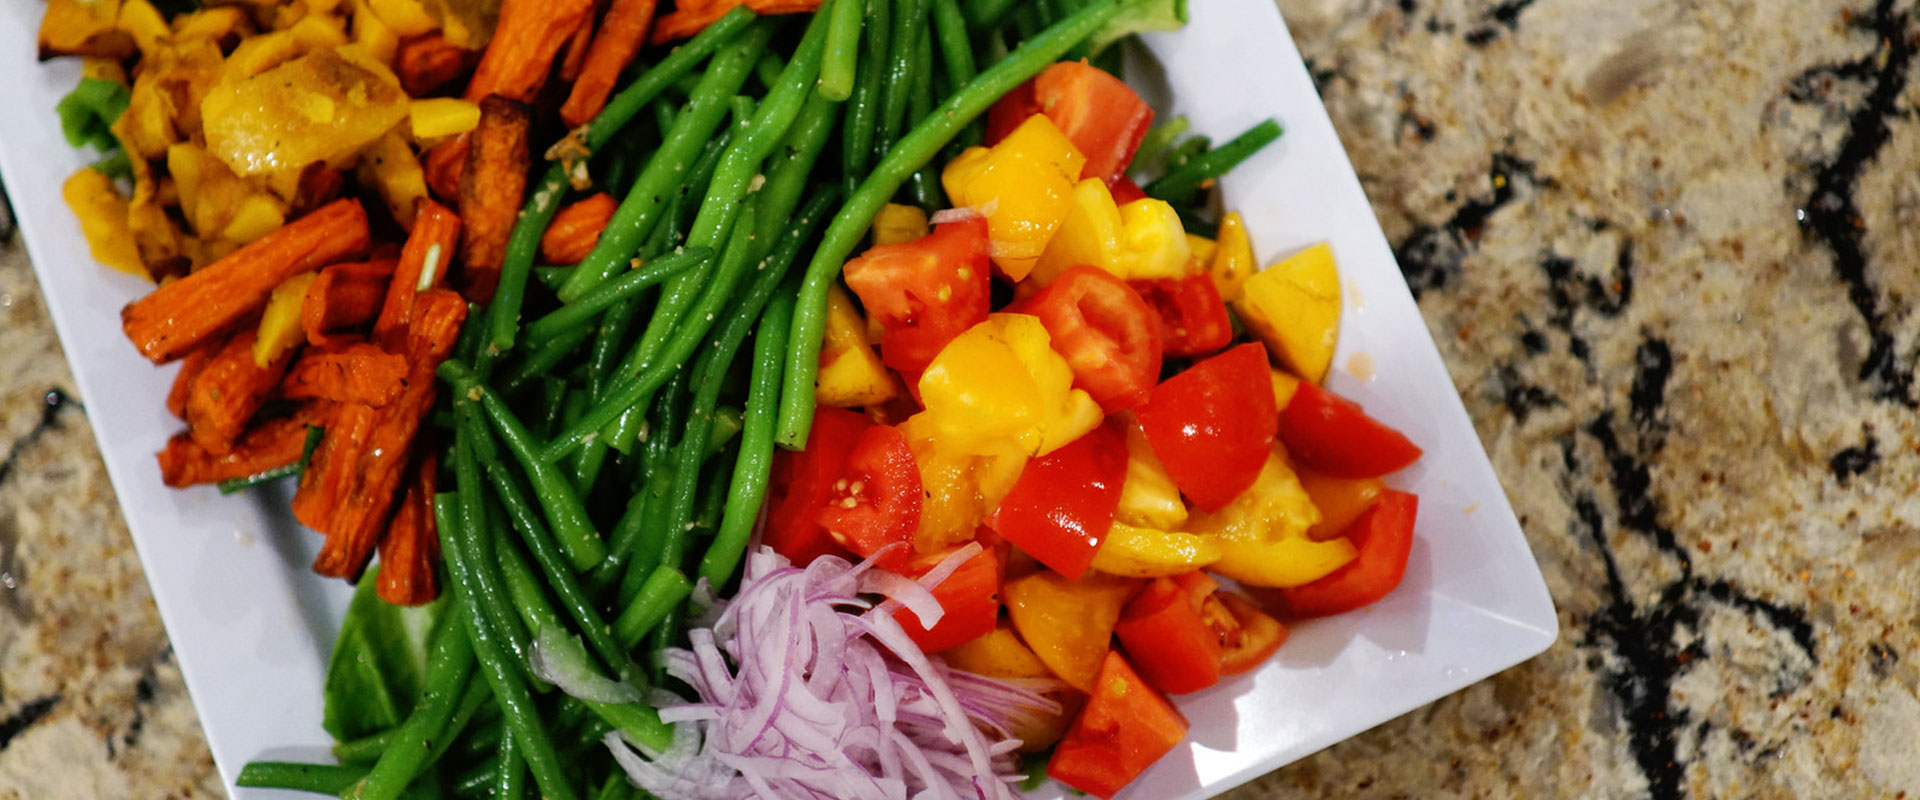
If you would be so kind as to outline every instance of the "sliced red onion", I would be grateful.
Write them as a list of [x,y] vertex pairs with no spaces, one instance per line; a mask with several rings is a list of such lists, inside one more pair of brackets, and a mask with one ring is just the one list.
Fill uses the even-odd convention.
[[567,634],[553,627],[541,627],[532,643],[529,656],[530,666],[535,675],[553,684],[570,696],[592,702],[621,704],[638,702],[641,698],[639,691],[629,683],[608,678],[599,672],[578,637]]
[[[657,702],[663,720],[677,723],[674,745],[665,753],[636,752],[616,734],[605,741],[634,784],[666,800],[741,798],[847,800],[1013,800],[1017,742],[1008,732],[1023,718],[1060,709],[1040,692],[1052,684],[1015,685],[952,669],[920,652],[893,616],[903,606],[925,619],[941,612],[930,590],[978,551],[977,546],[954,554],[919,582],[876,569],[872,558],[855,565],[830,555],[799,569],[764,547],[750,553],[739,594],[719,608],[711,627],[690,630],[691,649],[663,652],[664,669],[696,691],[698,703],[667,697]],[[886,599],[877,605],[860,597],[875,592]]]

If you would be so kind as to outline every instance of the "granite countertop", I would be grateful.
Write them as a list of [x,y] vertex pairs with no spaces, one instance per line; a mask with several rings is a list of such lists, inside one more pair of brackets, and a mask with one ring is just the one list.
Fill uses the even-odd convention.
[[[1915,81],[1920,15],[1913,2],[1761,2],[1757,0],[1281,0],[1281,5],[1542,567],[1562,619],[1559,643],[1534,660],[1250,784],[1229,797],[1920,797],[1920,543],[1920,312],[1920,82]],[[9,237],[0,257],[0,611],[0,798],[213,797],[221,790],[21,247]]]

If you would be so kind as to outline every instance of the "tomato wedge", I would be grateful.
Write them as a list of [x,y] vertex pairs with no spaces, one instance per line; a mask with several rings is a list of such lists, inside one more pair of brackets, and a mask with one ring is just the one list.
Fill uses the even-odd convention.
[[1355,404],[1309,382],[1302,381],[1280,416],[1279,436],[1297,463],[1332,477],[1352,479],[1378,477],[1406,467],[1422,456],[1421,449],[1396,430],[1369,417]]
[[1047,455],[1029,462],[1012,488],[985,522],[993,531],[1055,571],[1069,578],[1077,578],[1087,570],[1112,524],[1127,470],[1127,454],[1123,432],[1105,424]]
[[763,535],[764,543],[797,565],[805,566],[820,555],[844,553],[816,519],[829,501],[832,485],[843,469],[855,443],[872,424],[864,415],[846,409],[823,406],[818,409],[805,449],[798,451],[777,451],[771,469],[769,495],[769,513]]
[[1084,390],[1109,413],[1136,405],[1147,398],[1159,376],[1162,362],[1160,319],[1133,288],[1101,268],[1083,265],[1067,270],[1034,295],[1018,304],[1015,310],[1038,317],[1047,329],[1054,349],[1065,357],[1074,374],[1074,385]]
[[1171,750],[1186,736],[1188,722],[1166,698],[1146,683],[1118,653],[1108,652],[1087,704],[1054,751],[1048,765],[1048,775],[1071,787],[1104,798],[1110,798]]
[[1209,274],[1202,273],[1178,279],[1140,280],[1129,283],[1154,311],[1165,355],[1187,357],[1210,354],[1227,346],[1232,340],[1232,329],[1226,306]]
[[990,274],[988,228],[984,216],[936,225],[933,233],[909,243],[877,245],[844,266],[844,277],[849,288],[859,297],[867,313],[882,325],[881,356],[886,365],[903,373],[922,372],[946,343],[989,316]]
[[1360,551],[1352,562],[1311,583],[1278,591],[1285,611],[1294,616],[1307,617],[1337,614],[1363,607],[1383,598],[1402,582],[1410,553],[1417,512],[1418,496],[1389,489],[1344,532]]
[[[1003,570],[997,551],[993,548],[984,548],[969,558],[933,589],[932,593],[944,609],[943,617],[929,630],[914,612],[904,609],[897,615],[901,626],[923,652],[930,654],[946,651],[993,632],[997,623],[1000,602],[999,591]],[[908,574],[918,578],[940,564],[959,547],[914,559]]]
[[1231,616],[1238,628],[1230,641],[1222,641],[1220,667],[1221,674],[1230,676],[1245,673],[1263,664],[1286,640],[1289,632],[1278,620],[1262,611],[1252,600],[1233,592],[1219,592],[1208,600],[1220,604]]
[[908,442],[896,426],[875,426],[867,428],[855,443],[840,474],[831,484],[827,502],[815,517],[834,542],[862,557],[871,556],[887,545],[902,543],[880,559],[880,567],[904,572],[912,558],[911,542],[920,520],[923,497],[921,479]]
[[1254,483],[1268,457],[1278,424],[1264,347],[1251,342],[1212,357],[1160,384],[1135,412],[1144,435],[1174,482],[1199,509],[1217,511]]
[[1143,189],[1130,177],[1123,173],[1107,180],[1108,188],[1116,205],[1123,206],[1127,204],[1148,197]]
[[1112,75],[1083,61],[1055,63],[1033,79],[1034,98],[1041,109],[1087,159],[1080,177],[1105,179],[1120,174],[1127,168],[1154,118],[1154,112],[1134,90]]
[[985,144],[991,146],[998,143],[1009,135],[1032,115],[1042,113],[1041,107],[1036,97],[1034,79],[1029,79],[1004,95],[990,107],[986,115]]
[[1170,694],[1186,693],[1206,688],[1218,682],[1222,671],[1222,651],[1220,638],[1205,622],[1190,592],[1170,578],[1157,578],[1127,606],[1115,631],[1131,662],[1148,684]]

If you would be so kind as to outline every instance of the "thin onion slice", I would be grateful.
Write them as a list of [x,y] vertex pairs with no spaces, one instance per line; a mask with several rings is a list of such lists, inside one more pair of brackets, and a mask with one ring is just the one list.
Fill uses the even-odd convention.
[[529,662],[533,673],[573,697],[591,702],[622,704],[638,702],[641,698],[640,692],[630,683],[608,678],[597,670],[580,640],[553,627],[542,626],[530,647]]

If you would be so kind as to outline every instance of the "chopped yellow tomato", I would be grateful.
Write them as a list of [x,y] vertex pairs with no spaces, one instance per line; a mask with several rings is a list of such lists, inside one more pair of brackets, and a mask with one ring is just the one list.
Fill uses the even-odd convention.
[[1276,541],[1234,540],[1222,539],[1219,543],[1221,557],[1209,567],[1213,571],[1247,585],[1274,588],[1288,588],[1305,585],[1325,576],[1356,558],[1358,554],[1356,547],[1344,537],[1321,542],[1301,537]]
[[1201,265],[1210,265],[1217,250],[1217,244],[1215,240],[1195,234],[1189,233],[1186,236],[1193,260]]
[[1221,558],[1222,552],[1213,534],[1198,534],[1138,527],[1115,521],[1090,564],[1094,570],[1120,576],[1140,578],[1171,577],[1207,567]]
[[1114,517],[1118,522],[1165,530],[1177,530],[1188,520],[1188,511],[1177,488],[1152,450],[1139,426],[1130,421],[1125,425],[1128,456],[1127,472]]
[[1062,356],[1051,349],[1048,333],[1039,320],[1026,314],[995,314],[947,344],[920,377],[919,390],[932,435],[959,453],[986,454],[998,452],[1007,442],[1017,443],[1025,453],[1041,456],[1091,431],[1103,419],[1099,406],[1083,390],[1072,388],[1072,372]]
[[1086,159],[1045,115],[1035,114],[993,147],[971,147],[948,164],[942,174],[942,185],[955,205],[978,208],[988,219],[993,261],[1009,278],[1017,282],[1029,275],[1071,206],[1074,187]]
[[1055,676],[1077,689],[1088,692],[1094,685],[1122,610],[1141,582],[1092,572],[1072,581],[1047,569],[1010,581],[1003,588],[1003,596],[1014,628]]
[[301,306],[309,288],[318,275],[310,271],[291,276],[274,288],[260,319],[252,353],[256,366],[264,368],[303,340],[305,335],[300,326]]
[[1231,303],[1246,326],[1264,342],[1272,356],[1302,378],[1317,384],[1323,381],[1331,363],[1338,330],[1341,300],[1338,274],[1329,246],[1320,242],[1248,278],[1241,288],[1241,295]]
[[410,129],[416,140],[432,140],[468,132],[476,129],[480,116],[480,109],[476,103],[457,98],[426,98],[411,101],[408,108]]
[[820,358],[820,367],[816,381],[816,401],[824,405],[849,408],[877,405],[899,396],[899,386],[872,348],[867,337],[867,324],[844,290],[836,284],[829,290],[825,339]]
[[1186,529],[1191,532],[1218,534],[1222,540],[1255,540],[1276,541],[1289,538],[1304,538],[1305,532],[1322,518],[1294,471],[1288,466],[1283,450],[1277,443],[1252,485],[1219,510],[1213,512],[1195,511]]
[[1151,198],[1141,198],[1119,207],[1121,226],[1119,258],[1126,278],[1143,280],[1156,279],[1176,279],[1186,277],[1193,266],[1191,250],[1177,212],[1166,202]]
[[1001,444],[997,453],[958,452],[949,447],[934,433],[937,429],[929,415],[922,413],[910,418],[901,425],[921,476],[922,492],[921,520],[914,539],[916,553],[933,553],[974,539],[982,522],[1007,494],[1027,462],[1026,454],[1010,442]]
[[990,633],[948,650],[943,653],[948,666],[989,677],[1018,679],[1051,677],[1052,673],[1007,623],[1002,622]]
[[1124,280],[1185,277],[1194,269],[1192,247],[1176,212],[1165,202],[1146,197],[1118,207],[1103,180],[1089,179],[1075,184],[1070,207],[1050,242],[1033,269],[1030,279],[1044,284],[1073,266],[1094,265]]
[[1276,405],[1276,409],[1283,410],[1288,406],[1299,386],[1300,379],[1290,374],[1280,370],[1270,370],[1270,376]]
[[83,167],[67,179],[63,186],[63,197],[78,219],[92,255],[99,262],[123,273],[152,279],[141,258],[137,243],[129,226],[130,203],[115,188],[111,179],[91,167]]
[[1231,302],[1238,298],[1244,284],[1257,270],[1257,265],[1249,236],[1243,219],[1238,212],[1229,212],[1222,220],[1218,233],[1217,245],[1212,249],[1210,255],[1200,257],[1201,261],[1209,265],[1209,273],[1222,299]]
[[916,206],[888,203],[876,215],[871,226],[872,244],[879,245],[913,242],[929,234],[928,217],[924,210]]
[[1322,516],[1321,521],[1307,530],[1306,535],[1316,541],[1324,541],[1340,536],[1384,491],[1385,485],[1379,478],[1347,479],[1328,476],[1304,469],[1298,469],[1297,474],[1302,486]]

